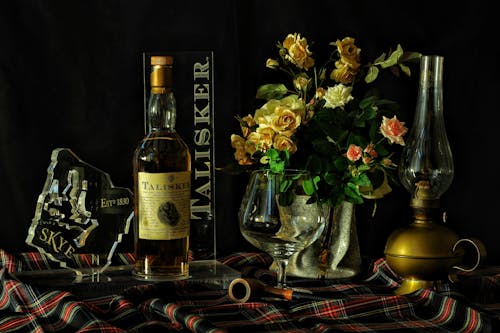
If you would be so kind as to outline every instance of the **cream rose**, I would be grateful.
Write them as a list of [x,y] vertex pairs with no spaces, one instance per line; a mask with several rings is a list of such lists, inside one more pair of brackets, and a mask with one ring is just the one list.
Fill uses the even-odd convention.
[[334,108],[339,107],[343,108],[349,101],[353,99],[353,96],[351,95],[352,87],[341,84],[338,84],[332,87],[328,87],[323,98],[325,101],[325,107],[330,108]]

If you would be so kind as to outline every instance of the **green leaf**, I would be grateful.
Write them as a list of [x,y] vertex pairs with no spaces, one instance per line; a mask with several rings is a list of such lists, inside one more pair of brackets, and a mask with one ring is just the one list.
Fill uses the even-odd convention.
[[313,154],[308,157],[306,164],[307,169],[311,171],[313,174],[317,174],[321,173],[322,167],[322,162],[320,158],[320,157],[315,154]]
[[278,203],[282,206],[288,206],[293,202],[294,194],[292,191],[288,191],[286,192],[280,193]]
[[321,177],[319,176],[314,176],[313,178],[314,188],[317,189],[318,187],[319,182],[321,181]]
[[290,179],[282,179],[280,183],[280,193],[282,193],[287,192],[293,183],[294,182]]
[[355,184],[359,186],[369,186],[372,184],[368,176],[364,173],[362,173],[357,177],[353,178],[354,185]]
[[312,142],[313,149],[317,152],[324,155],[330,155],[335,153],[336,152],[336,148],[334,144],[326,140],[316,140]]
[[338,206],[341,202],[346,200],[346,195],[343,188],[339,186],[335,186],[332,190],[329,195],[329,199],[334,206]]
[[374,171],[369,174],[369,177],[374,190],[375,189],[379,187],[383,184],[385,178],[385,174],[383,170],[379,169],[375,169]]
[[383,144],[378,144],[375,148],[376,151],[378,155],[384,157],[382,156],[387,156],[390,152]]
[[286,165],[290,164],[289,163],[291,154],[290,153],[288,150],[285,150],[282,152],[284,156],[283,158],[285,162]]
[[263,99],[267,100],[274,99],[279,99],[283,97],[287,94],[288,90],[286,86],[283,84],[267,84],[260,86],[257,91],[256,96],[257,99]]
[[326,173],[323,178],[324,178],[325,182],[329,185],[333,185],[340,182],[340,179],[337,174],[333,173]]
[[285,167],[284,162],[282,161],[278,162],[272,161],[270,161],[269,166],[270,164],[270,168],[273,173],[281,173],[284,171]]
[[409,67],[403,64],[399,64],[399,66],[402,72],[406,74],[409,78],[411,75],[411,71]]
[[372,168],[368,165],[363,165],[365,164],[361,165],[357,168],[358,170],[358,171],[362,172],[370,170]]
[[315,191],[315,186],[313,182],[313,180],[305,180],[302,185],[303,190],[306,195],[312,195]]
[[280,152],[275,149],[269,149],[266,153],[265,155],[269,158],[269,166],[272,172],[275,173],[282,173],[285,168],[285,160],[280,157]]
[[414,52],[410,51],[412,52],[404,52],[400,58],[399,61],[400,63],[405,62],[419,62],[422,55],[422,54],[418,52]]
[[354,184],[349,182],[345,188],[344,189],[344,193],[345,193],[348,198],[349,196],[350,201],[356,204],[360,204],[363,203],[363,199],[360,193],[359,192],[358,187]]
[[379,70],[376,66],[372,65],[373,66],[370,66],[364,79],[366,83],[370,83],[376,80],[377,76],[378,76]]
[[363,111],[356,115],[356,121],[360,121],[362,125],[363,126],[356,126],[359,127],[365,127],[364,124],[365,121],[369,121],[375,118],[377,114],[377,112],[375,108],[373,107],[373,103],[371,106],[364,109],[363,110]]
[[270,159],[271,160],[278,160],[279,158],[279,151],[275,149],[269,149],[266,153],[266,154]]
[[370,141],[375,141],[374,139],[378,132],[380,125],[380,124],[376,122],[372,122],[370,125],[370,127],[368,133]]
[[360,128],[364,128],[365,126],[365,120],[362,118],[355,118],[353,122],[353,126]]
[[385,51],[384,53],[381,54],[378,58],[374,60],[374,63],[378,63],[383,61],[385,59],[386,55]]
[[396,106],[399,105],[395,102],[391,100],[387,99],[377,99],[375,102],[376,105],[379,106]]
[[372,96],[374,95],[363,98],[359,103],[359,107],[362,109],[365,109],[369,107],[376,102],[377,99],[376,96]]
[[347,169],[348,163],[347,159],[344,157],[343,156],[335,158],[333,163],[336,169],[339,170],[343,170]]
[[319,73],[319,79],[322,81],[324,81],[326,77],[326,68],[322,68]]
[[348,145],[353,144],[354,144],[361,147],[366,147],[368,143],[367,140],[364,135],[360,135],[356,133],[352,132],[354,133],[351,133],[348,139]]
[[400,57],[402,56],[403,52],[402,48],[400,44],[398,44],[397,49],[393,52],[390,55],[386,60],[380,63],[381,68],[385,68],[393,66],[397,64]]

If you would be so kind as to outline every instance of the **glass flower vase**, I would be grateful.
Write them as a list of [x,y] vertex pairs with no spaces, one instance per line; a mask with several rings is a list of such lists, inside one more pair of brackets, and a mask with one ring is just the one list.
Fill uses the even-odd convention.
[[330,206],[323,207],[323,215],[327,220],[327,224],[321,236],[312,244],[308,247],[294,255],[289,259],[287,270],[287,275],[296,277],[318,279],[332,279],[353,277],[360,272],[362,263],[356,226],[355,209],[355,205],[344,200],[339,206],[334,208]]

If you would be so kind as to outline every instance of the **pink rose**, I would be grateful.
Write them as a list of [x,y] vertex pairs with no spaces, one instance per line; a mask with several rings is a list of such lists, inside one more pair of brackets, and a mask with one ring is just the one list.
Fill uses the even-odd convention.
[[388,139],[391,144],[396,143],[404,146],[405,144],[403,137],[407,132],[408,130],[404,125],[405,123],[398,120],[396,116],[392,118],[388,118],[384,116],[380,128],[382,135]]
[[375,144],[371,143],[364,149],[364,152],[370,155],[371,157],[376,158],[378,155],[374,147],[374,145]]
[[359,160],[362,156],[362,151],[361,147],[357,146],[358,145],[351,144],[348,148],[347,152],[345,156],[351,161],[354,161],[352,162]]

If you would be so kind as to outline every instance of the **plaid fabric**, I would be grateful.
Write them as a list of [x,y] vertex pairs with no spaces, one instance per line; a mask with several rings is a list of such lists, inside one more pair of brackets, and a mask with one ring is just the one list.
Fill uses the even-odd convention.
[[[328,280],[289,279],[292,286],[308,290],[326,299],[311,301],[283,301],[259,299],[244,303],[232,303],[227,294],[227,290],[213,290],[205,286],[182,282],[139,285],[119,293],[85,300],[63,290],[41,290],[13,278],[12,273],[28,269],[44,269],[52,264],[37,253],[28,253],[12,255],[0,250],[0,279],[2,286],[0,293],[0,332],[239,332],[374,332],[389,331],[406,332],[500,332],[500,267],[492,267],[474,272],[459,275],[460,280],[453,284],[444,284],[433,290],[423,289],[406,296],[397,296],[392,292],[399,286],[400,280],[381,259],[371,263],[368,275],[340,281]],[[271,260],[267,255],[259,253],[236,253],[218,260],[240,271],[243,277],[254,277],[271,284],[275,283],[275,273],[268,270]],[[134,260],[128,253],[120,257],[125,262]]]

